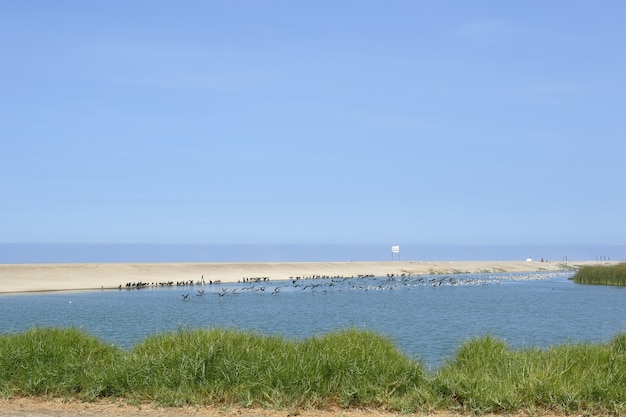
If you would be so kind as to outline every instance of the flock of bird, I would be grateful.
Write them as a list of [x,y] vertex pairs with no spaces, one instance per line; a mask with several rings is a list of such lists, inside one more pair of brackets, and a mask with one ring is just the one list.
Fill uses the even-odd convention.
[[221,280],[210,280],[206,283],[203,275],[200,280],[194,282],[193,280],[176,281],[156,282],[128,282],[123,287],[120,283],[118,289],[138,289],[156,287],[186,287],[203,286],[206,284],[211,285],[218,284],[222,284]]
[[312,294],[326,294],[330,291],[379,291],[408,289],[416,287],[434,287],[468,285],[481,285],[498,284],[503,280],[530,280],[546,278],[546,273],[528,274],[474,274],[428,275],[388,274],[382,277],[369,274],[348,277],[320,275],[290,277],[289,280],[271,281],[269,277],[244,277],[236,283],[222,284],[221,280],[213,280],[205,281],[203,276],[197,281],[189,280],[185,281],[149,283],[145,282],[127,283],[125,289],[137,289],[151,287],[184,287],[196,289],[195,293],[187,292],[181,295],[183,301],[187,301],[210,294],[221,298],[248,293],[270,294],[275,296],[284,291],[307,291]]
[[385,277],[370,275],[363,275],[351,277],[335,276],[328,276],[292,277],[288,280],[272,281],[268,278],[261,280],[246,280],[212,289],[208,292],[203,287],[194,294],[190,293],[181,294],[184,301],[190,300],[194,297],[202,297],[208,293],[216,295],[221,298],[250,293],[268,294],[276,296],[283,292],[307,292],[311,294],[326,294],[331,291],[383,291],[409,289],[417,287],[443,287],[469,285],[496,285],[505,280],[533,280],[546,278],[545,273],[537,274],[472,274],[450,275],[402,275],[389,274]]

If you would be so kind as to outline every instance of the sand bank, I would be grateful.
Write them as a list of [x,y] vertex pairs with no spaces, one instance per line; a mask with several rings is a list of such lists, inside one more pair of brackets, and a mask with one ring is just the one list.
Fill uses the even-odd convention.
[[[271,262],[259,263],[102,263],[68,264],[0,264],[0,293],[98,289],[116,288],[127,283],[145,282],[150,284],[164,282],[197,281],[204,277],[205,281],[237,282],[245,279],[264,278],[271,280],[284,280],[297,277],[306,278],[316,276],[353,277],[364,275],[385,276],[389,274],[401,275],[506,272],[554,271],[563,269],[564,265],[560,263],[515,261],[458,261],[454,262],[418,261],[389,261],[385,262],[305,262],[275,263]],[[570,266],[577,266],[582,264],[595,262],[570,262]]]

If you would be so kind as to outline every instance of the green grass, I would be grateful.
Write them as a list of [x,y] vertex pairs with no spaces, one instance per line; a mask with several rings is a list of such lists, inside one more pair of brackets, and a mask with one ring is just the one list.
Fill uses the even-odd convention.
[[609,343],[561,345],[545,349],[531,348],[520,350],[510,349],[505,342],[491,336],[468,340],[460,346],[455,354],[436,370],[428,372],[421,363],[402,354],[389,339],[369,331],[343,330],[299,341],[232,330],[181,330],[154,336],[127,350],[112,347],[78,329],[34,328],[24,333],[0,335],[0,396],[7,398],[30,396],[73,398],[89,401],[104,397],[134,403],[152,403],[165,406],[202,405],[260,407],[277,409],[345,407],[370,407],[401,412],[448,410],[473,413],[526,411],[530,413],[539,412],[626,414],[626,333],[618,335]]
[[0,336],[0,394],[4,396],[20,395],[33,396],[79,396],[85,398],[93,398],[107,395],[107,391],[101,385],[114,365],[121,359],[123,353],[76,329],[63,329],[47,328],[45,329],[32,329],[23,333]]
[[443,407],[475,412],[492,412],[522,410],[548,410],[565,413],[582,412],[586,411],[618,414],[626,412],[626,408],[622,402],[626,392],[626,333],[615,337],[609,344],[571,344],[552,347],[546,350],[532,348],[516,351],[509,349],[503,341],[490,337],[467,341],[459,349],[454,358],[437,370],[433,379],[436,396],[441,398]]
[[611,285],[622,286],[626,286],[626,262],[613,265],[588,265],[580,267],[572,279],[575,283],[588,284]]

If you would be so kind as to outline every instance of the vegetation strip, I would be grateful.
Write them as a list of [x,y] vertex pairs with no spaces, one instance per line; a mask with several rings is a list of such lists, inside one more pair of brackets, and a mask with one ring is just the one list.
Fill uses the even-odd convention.
[[589,265],[580,267],[576,273],[572,278],[573,282],[584,284],[615,285],[616,286],[626,286],[626,263],[620,263],[615,265]]
[[73,398],[90,401],[102,398],[120,399],[132,403],[150,402],[166,406],[201,405],[236,405],[282,409],[291,408],[374,407],[401,412],[445,410],[479,413],[525,411],[533,413],[540,411],[625,414],[626,408],[626,333],[616,335],[609,343],[561,345],[545,349],[531,348],[513,351],[503,341],[490,336],[468,340],[460,346],[455,355],[435,371],[428,372],[422,363],[404,356],[390,340],[376,333],[352,329],[339,331],[299,341],[241,331],[219,329],[178,331],[154,336],[127,350],[111,346],[77,328],[34,328],[25,332],[0,335],[0,396],[7,398],[30,396]]

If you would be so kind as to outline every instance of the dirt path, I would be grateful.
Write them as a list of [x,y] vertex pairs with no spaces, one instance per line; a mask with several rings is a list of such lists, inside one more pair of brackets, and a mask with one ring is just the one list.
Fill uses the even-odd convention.
[[[0,417],[142,417],[173,417],[177,416],[194,417],[388,417],[407,416],[458,417],[470,414],[438,413],[419,413],[410,415],[373,410],[278,410],[250,409],[234,407],[196,407],[174,408],[157,408],[149,405],[135,406],[107,402],[85,403],[56,400],[24,398],[26,399],[0,400]],[[506,414],[507,417],[529,417],[524,413],[517,414]],[[564,417],[564,415],[544,414],[537,414],[542,417]],[[502,415],[485,414],[484,417],[502,417]]]
[[195,417],[319,417],[333,417],[337,416],[350,417],[386,417],[397,416],[397,414],[380,412],[373,410],[343,410],[329,411],[313,410],[309,411],[303,410],[275,410],[251,409],[228,407],[219,408],[213,407],[158,408],[149,405],[135,406],[102,402],[94,403],[64,402],[60,400],[42,400],[27,399],[0,400],[0,417],[74,417],[78,416],[85,417],[172,417],[176,416]]

